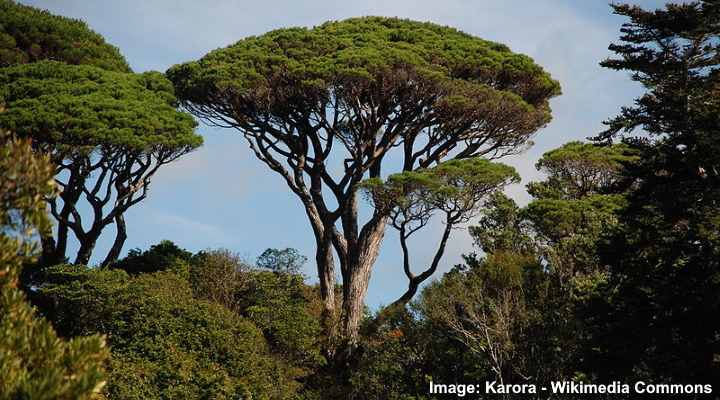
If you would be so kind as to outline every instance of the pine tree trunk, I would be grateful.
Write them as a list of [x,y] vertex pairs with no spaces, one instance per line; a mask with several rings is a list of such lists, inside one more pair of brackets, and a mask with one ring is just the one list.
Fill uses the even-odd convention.
[[345,339],[351,347],[356,345],[358,340],[360,324],[363,316],[366,295],[371,275],[372,268],[377,258],[384,234],[384,222],[381,222],[367,238],[357,250],[356,255],[350,255],[349,263],[346,274],[343,278],[343,327],[343,335]]
[[334,262],[332,250],[332,243],[329,237],[318,241],[318,246],[316,252],[316,257],[317,269],[320,282],[320,292],[323,305],[323,312],[321,318],[322,325],[328,338],[333,338],[336,333],[335,321],[336,317],[335,282],[335,275]]
[[343,315],[342,321],[343,335],[344,339],[351,345],[356,344],[358,340],[360,323],[363,315],[364,301],[367,292],[370,276],[370,272],[371,266],[365,262],[360,262],[353,267],[347,279],[344,279],[343,292],[344,292],[342,309]]
[[80,265],[86,265],[88,264],[97,241],[99,236],[99,232],[90,231],[81,238],[77,238],[80,240],[80,248],[77,253],[76,258],[74,263]]
[[113,244],[105,259],[102,263],[103,267],[109,265],[113,263],[118,259],[127,238],[127,233],[126,224],[124,220],[124,216],[122,214],[118,214],[115,218],[115,222],[117,233]]

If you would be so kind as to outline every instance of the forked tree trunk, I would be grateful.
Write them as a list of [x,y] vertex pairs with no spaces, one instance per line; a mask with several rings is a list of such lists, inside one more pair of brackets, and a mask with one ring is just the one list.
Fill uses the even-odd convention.
[[77,239],[80,241],[80,247],[76,255],[75,264],[82,265],[86,265],[88,264],[94,249],[97,241],[100,235],[100,230],[93,229],[88,232],[82,236]]
[[92,242],[88,242],[81,244],[80,249],[79,249],[74,263],[80,265],[88,265],[93,250],[95,245],[94,241]]

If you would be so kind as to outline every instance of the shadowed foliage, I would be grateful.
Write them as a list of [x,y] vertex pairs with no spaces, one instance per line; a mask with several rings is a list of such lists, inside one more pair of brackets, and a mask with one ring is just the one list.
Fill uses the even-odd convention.
[[174,243],[168,240],[164,240],[159,243],[150,247],[148,250],[132,249],[128,252],[127,256],[109,266],[112,268],[121,269],[131,275],[169,270],[184,265],[186,268],[193,255],[189,252],[179,247]]
[[593,366],[587,366],[605,380],[630,374],[661,382],[716,382],[720,380],[720,301],[717,295],[720,289],[720,139],[720,4],[716,1],[700,1],[683,4],[668,4],[666,8],[652,11],[629,5],[614,5],[614,12],[629,19],[621,29],[620,43],[610,45],[615,57],[603,61],[602,65],[615,70],[631,72],[633,80],[643,85],[646,91],[630,106],[623,108],[618,116],[606,122],[608,129],[597,138],[606,140],[621,138],[640,155],[640,161],[626,172],[628,182],[635,182],[619,218],[620,225],[601,252],[601,261],[610,267],[611,277],[606,293],[606,306],[594,309]]

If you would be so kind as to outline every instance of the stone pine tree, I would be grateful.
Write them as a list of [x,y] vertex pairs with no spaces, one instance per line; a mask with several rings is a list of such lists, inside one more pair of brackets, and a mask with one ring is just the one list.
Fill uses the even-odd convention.
[[720,381],[720,302],[717,295],[720,290],[720,132],[720,4],[716,0],[681,4],[669,4],[663,9],[648,11],[636,6],[620,5],[613,6],[616,13],[629,19],[621,29],[620,43],[610,45],[616,57],[605,60],[602,65],[615,70],[631,72],[633,79],[645,87],[647,91],[607,123],[609,128],[598,139],[622,138],[641,155],[640,161],[626,172],[630,187],[627,206],[620,215],[621,229],[601,253],[601,261],[610,266],[612,281],[607,309],[596,315],[607,315],[607,319],[599,321],[592,367],[608,379],[634,375],[661,382],[705,383]]
[[[513,168],[503,164],[491,162],[479,157],[465,159],[457,159],[444,162],[435,167],[393,174],[384,183],[379,179],[368,179],[362,184],[368,191],[375,209],[387,215],[387,224],[397,230],[403,257],[403,271],[408,281],[407,290],[383,311],[388,312],[404,306],[414,297],[422,283],[435,273],[441,260],[452,229],[470,220],[492,195],[507,184],[518,182],[520,178]],[[426,226],[435,214],[440,214],[444,224],[438,245],[430,263],[419,274],[413,270],[412,257],[408,243],[411,236]]]
[[553,150],[546,152],[536,164],[536,169],[547,176],[546,180],[538,182],[530,182],[527,187],[529,194],[536,199],[578,200],[590,196],[601,194],[609,194],[614,192],[625,168],[638,160],[635,152],[626,145],[621,143],[606,146],[595,143],[589,143],[573,141]]
[[[80,264],[88,264],[96,243],[104,228],[111,224],[116,226],[116,238],[104,261],[106,265],[118,257],[127,236],[124,213],[146,197],[152,177],[160,167],[182,156],[200,145],[203,139],[193,132],[196,124],[191,115],[177,111],[171,84],[159,73],[136,74],[110,71],[91,66],[76,66],[48,60],[0,69],[0,102],[5,109],[0,114],[0,126],[15,131],[19,136],[32,138],[34,149],[49,155],[56,168],[56,181],[61,189],[60,197],[48,199],[51,214],[57,222],[56,234],[43,237],[43,251],[46,264],[61,262],[65,258],[70,234],[74,235],[80,245],[74,261]],[[89,208],[90,214],[82,213]]]
[[[33,138],[34,149],[49,153],[56,168],[58,184],[63,188],[60,197],[49,200],[52,214],[57,223],[56,235],[43,237],[43,264],[52,264],[65,260],[69,235],[74,235],[81,245],[74,262],[88,263],[98,238],[105,227],[114,223],[117,235],[103,263],[111,263],[119,256],[126,238],[125,210],[145,198],[150,180],[157,168],[179,157],[201,144],[201,138],[192,134],[193,123],[190,117],[176,111],[172,87],[159,73],[132,74],[127,63],[119,51],[81,21],[59,16],[9,0],[0,0],[0,71],[3,82],[0,104],[7,112],[2,115],[2,124],[20,135]],[[90,216],[83,219],[83,210],[90,210]],[[46,62],[42,67],[32,64]],[[52,65],[48,60],[59,62]]]
[[[501,193],[494,194],[488,202],[476,224],[469,229],[477,247],[485,254],[507,252],[530,255],[540,260],[547,272],[556,277],[564,285],[574,278],[604,270],[597,260],[597,248],[602,236],[617,224],[617,214],[625,205],[625,193],[618,192],[619,183],[625,185],[623,171],[637,162],[638,158],[629,146],[621,143],[606,145],[573,141],[543,154],[536,164],[536,168],[545,175],[545,180],[532,182],[526,186],[533,199],[524,207],[519,207],[512,199]],[[474,254],[469,258],[481,258]]]
[[342,309],[340,313],[340,334],[351,343],[356,340],[368,284],[391,211],[387,208],[375,208],[367,219],[360,218],[361,186],[366,179],[384,179],[391,173],[423,170],[448,160],[481,157],[493,159],[524,150],[531,135],[551,120],[549,99],[560,93],[559,84],[527,56],[512,53],[505,45],[486,41],[447,27],[393,18],[367,17],[327,23],[311,29],[301,28],[282,29],[239,41],[229,47],[213,51],[197,61],[175,66],[167,72],[183,105],[198,117],[217,125],[238,129],[258,159],[281,176],[303,205],[316,240],[316,261],[326,317],[335,315],[335,253],[342,278]]
[[18,276],[23,263],[30,261],[35,252],[32,238],[37,232],[49,229],[49,222],[46,217],[44,198],[54,195],[55,187],[52,181],[53,168],[46,157],[39,157],[32,151],[29,140],[20,140],[5,132],[0,132],[0,372],[0,399],[89,399],[102,398],[100,391],[105,383],[103,365],[108,356],[103,339],[97,335],[66,341],[58,338],[50,323],[38,316],[18,286]]

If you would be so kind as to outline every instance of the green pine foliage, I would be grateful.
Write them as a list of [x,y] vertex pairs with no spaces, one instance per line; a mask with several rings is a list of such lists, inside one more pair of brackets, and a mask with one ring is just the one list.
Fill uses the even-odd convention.
[[[458,175],[453,169],[466,168],[465,180],[473,167],[489,172],[487,165],[472,165],[471,159],[497,158],[524,150],[533,134],[551,120],[550,99],[560,93],[560,85],[528,56],[513,53],[508,47],[463,33],[453,28],[398,18],[365,17],[328,22],[315,27],[280,29],[241,40],[225,48],[214,50],[198,60],[174,66],[166,73],[184,107],[198,117],[234,129],[244,136],[256,157],[281,176],[304,207],[318,245],[315,256],[324,304],[326,335],[342,342],[342,353],[351,354],[356,343],[369,279],[387,224],[398,228],[402,242],[409,234],[402,223],[389,223],[398,202],[373,196],[373,217],[365,220],[358,215],[358,202],[363,180],[374,185],[391,174],[397,180],[416,180],[415,184],[426,185],[430,170]],[[418,275],[411,273],[408,260],[403,266],[410,283],[407,291],[395,303],[402,306],[413,297],[421,283],[434,273],[442,256],[453,225],[467,219],[485,192],[468,190],[459,198],[445,200],[445,205],[456,203],[458,213],[438,206],[447,220],[434,261]],[[335,308],[334,287],[336,269],[350,288],[342,292],[340,306]],[[434,194],[453,195],[450,182],[450,178]],[[413,208],[412,221],[424,220],[428,213],[413,213],[423,206]],[[468,188],[486,187],[483,183],[467,179]],[[343,268],[335,269],[332,253],[336,253]],[[337,328],[331,320],[337,318],[342,322]],[[385,159],[402,160],[390,164]],[[342,159],[343,169],[335,166]]]
[[0,69],[0,97],[5,109],[0,115],[0,125],[7,129],[15,130],[19,135],[30,137],[40,146],[51,146],[55,157],[59,159],[77,154],[87,154],[103,146],[124,148],[129,153],[136,151],[159,151],[183,153],[201,145],[203,139],[194,133],[196,123],[190,115],[177,111],[172,85],[157,72],[138,74],[108,71],[92,66],[75,66],[53,61],[40,61],[35,63]]
[[83,21],[57,16],[43,10],[19,4],[13,0],[0,0],[0,67],[22,64],[51,59],[74,65],[91,65],[108,70],[123,72],[130,72],[129,66],[117,48],[105,42],[103,37],[90,29]]
[[[559,94],[559,84],[528,57],[513,53],[504,45],[479,39],[449,27],[394,18],[366,17],[326,23],[311,29],[303,28],[279,29],[263,35],[244,39],[226,48],[215,50],[200,60],[171,68],[168,73],[183,100],[199,105],[208,104],[222,93],[249,93],[248,102],[264,100],[260,103],[279,112],[288,104],[311,106],[334,89],[339,97],[345,89],[387,85],[410,96],[425,96],[406,83],[410,75],[443,92],[442,111],[452,114],[474,109],[478,113],[500,103],[512,108],[522,123],[547,122],[550,118],[548,97]],[[496,82],[491,86],[484,82]]]
[[[448,27],[394,18],[367,17],[328,22],[312,28],[287,28],[248,38],[167,71],[133,74],[118,50],[81,22],[5,0],[0,0],[0,129],[0,155],[0,399],[275,399],[432,400],[427,385],[493,381],[522,384],[559,380],[593,382],[716,383],[720,378],[720,234],[720,27],[720,5],[708,0],[679,4],[652,11],[629,5],[612,5],[614,13],[630,18],[604,67],[629,72],[647,91],[612,119],[593,143],[574,141],[545,153],[535,165],[545,178],[527,185],[530,202],[521,206],[501,191],[521,178],[513,168],[492,160],[522,150],[534,132],[551,120],[549,99],[560,93],[559,84],[528,57]],[[241,130],[259,157],[284,178],[303,201],[323,250],[316,257],[321,284],[309,286],[301,272],[308,259],[293,249],[266,249],[253,265],[231,250],[205,250],[194,254],[166,240],[117,260],[126,237],[123,212],[144,198],[154,171],[201,145],[194,118],[178,109],[181,104],[199,116],[218,119]],[[364,282],[355,275],[368,238],[378,247],[387,223],[399,231],[408,291],[397,301],[373,314],[363,307]],[[431,266],[416,276],[405,240],[439,213],[446,231]],[[468,221],[475,249],[439,279],[427,282],[439,266],[451,229]],[[99,268],[86,267],[96,240],[109,223],[118,229],[113,249]],[[357,194],[361,189],[374,206],[369,225],[359,226]],[[69,232],[82,240],[77,265],[63,263]],[[381,169],[384,155],[396,147],[402,151],[396,174]],[[96,219],[84,224],[78,211],[84,198]],[[331,177],[335,159],[345,158],[345,177]],[[334,259],[347,286],[335,285]],[[349,158],[329,154],[332,144]],[[54,236],[48,213],[57,220]],[[44,257],[37,262],[39,237]]]
[[[124,215],[129,208],[146,198],[151,181],[158,169],[200,146],[203,138],[194,132],[197,123],[190,115],[179,111],[171,83],[156,71],[139,74],[109,71],[91,65],[71,65],[55,61],[39,61],[0,69],[0,102],[5,109],[0,114],[0,127],[13,130],[23,137],[31,138],[36,151],[49,154],[55,168],[57,183],[63,188],[58,200],[50,200],[50,212],[59,225],[54,236],[43,236],[43,264],[49,265],[66,260],[68,237],[71,233],[81,244],[74,262],[84,264],[89,262],[96,242],[107,226],[114,224],[117,232],[115,242],[102,263],[109,264],[117,259],[127,236]],[[82,221],[82,207],[87,207],[94,211],[90,221]]]
[[43,197],[55,195],[55,188],[51,180],[52,170],[47,158],[39,157],[34,154],[28,141],[20,140],[5,132],[0,132],[0,372],[0,399],[98,399],[105,382],[104,363],[109,355],[103,338],[96,335],[78,338],[67,341],[59,338],[50,324],[27,302],[24,294],[18,287],[18,276],[23,264],[31,261],[35,254],[32,235],[49,227],[44,211]]

